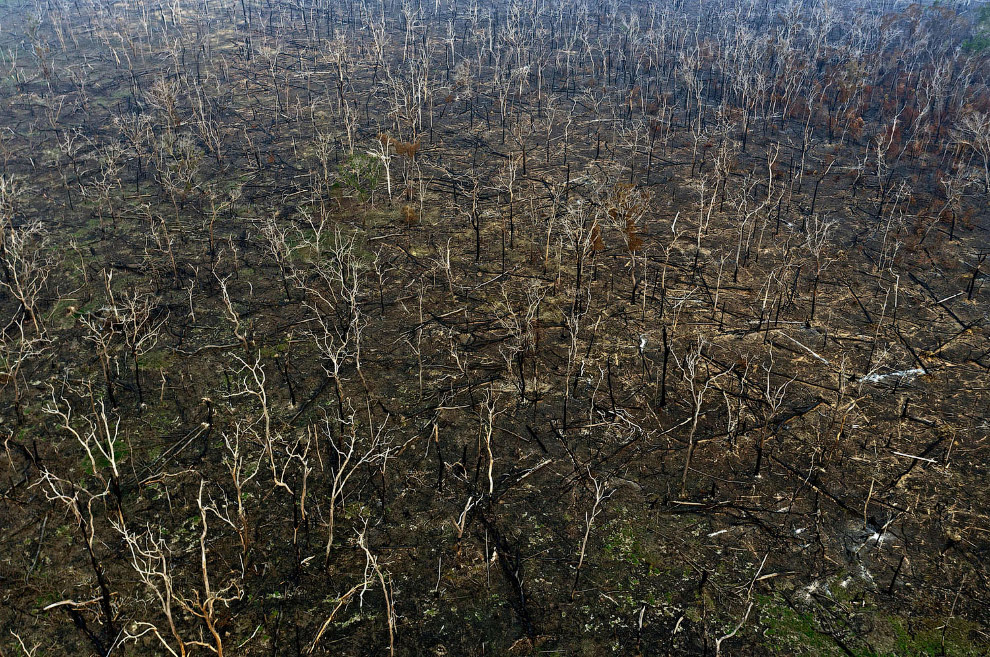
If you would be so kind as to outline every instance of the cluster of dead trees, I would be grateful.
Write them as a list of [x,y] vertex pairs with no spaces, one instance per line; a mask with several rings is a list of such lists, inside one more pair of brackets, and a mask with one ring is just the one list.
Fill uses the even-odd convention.
[[987,381],[990,369],[986,298],[990,189],[990,54],[972,46],[982,15],[969,5],[798,2],[634,2],[401,1],[11,2],[0,7],[0,435],[0,654],[411,654],[419,647],[462,653],[588,648],[575,637],[652,652],[760,650],[767,627],[786,637],[780,614],[808,614],[815,636],[845,652],[887,649],[866,628],[906,612],[937,635],[943,654],[987,646],[985,488]]

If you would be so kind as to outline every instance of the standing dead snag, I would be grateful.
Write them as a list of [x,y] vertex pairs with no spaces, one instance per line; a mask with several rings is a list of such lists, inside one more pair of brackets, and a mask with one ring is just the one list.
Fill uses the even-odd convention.
[[[67,599],[49,605],[43,609],[47,611],[57,608],[64,608],[72,618],[74,623],[87,637],[100,656],[108,655],[119,633],[118,618],[112,602],[113,593],[106,572],[104,559],[98,554],[98,547],[101,541],[97,538],[96,521],[97,516],[94,512],[94,505],[98,505],[108,493],[108,489],[95,493],[58,476],[47,470],[42,470],[38,483],[44,487],[45,495],[49,501],[61,504],[73,517],[83,543],[89,565],[96,580],[96,586],[99,596],[90,602],[80,603]],[[79,611],[92,604],[98,605],[101,628],[96,632],[92,631]]]
[[651,193],[644,189],[637,189],[634,185],[626,183],[617,183],[607,199],[607,214],[613,226],[621,234],[625,248],[629,256],[629,265],[631,280],[630,300],[634,303],[641,281],[637,276],[637,257],[643,249],[644,245],[642,222],[649,208]]
[[[325,373],[333,382],[338,404],[338,414],[342,418],[347,415],[344,409],[344,392],[342,388],[343,368],[351,362],[361,376],[361,336],[370,319],[364,316],[361,306],[364,299],[365,263],[361,262],[357,253],[358,248],[353,237],[345,237],[339,228],[334,231],[332,240],[325,250],[325,257],[321,258],[307,271],[296,278],[296,284],[304,292],[302,305],[311,315],[309,335],[321,358],[320,363]],[[373,266],[378,268],[377,255]]]
[[416,157],[420,147],[420,143],[418,140],[411,142],[404,142],[383,134],[379,136],[379,140],[384,144],[383,148],[387,148],[389,145],[395,150],[395,154],[401,157],[402,169],[402,176],[404,192],[404,199],[407,203],[413,201],[413,187],[412,174],[413,170],[417,168],[417,162]]
[[394,590],[391,584],[391,577],[383,569],[378,556],[372,552],[367,540],[367,530],[368,522],[365,518],[363,527],[356,531],[357,537],[356,542],[358,547],[366,558],[362,580],[336,599],[337,603],[326,620],[321,626],[305,653],[312,654],[316,649],[323,636],[329,628],[337,613],[356,596],[363,608],[365,593],[377,583],[380,587],[384,598],[387,625],[389,636],[389,654],[394,656],[395,652],[397,617],[394,607]]
[[108,415],[106,407],[102,399],[98,399],[94,393],[91,384],[86,383],[89,407],[89,413],[83,412],[77,415],[73,408],[72,403],[64,397],[57,399],[54,387],[49,384],[51,397],[51,404],[44,406],[44,412],[56,418],[60,428],[73,437],[82,448],[86,456],[86,462],[92,474],[100,483],[104,489],[110,491],[113,497],[115,510],[120,520],[123,521],[123,496],[121,480],[124,456],[126,452],[120,432],[121,416]]
[[243,579],[247,569],[251,544],[251,527],[247,512],[246,499],[247,487],[261,470],[262,453],[257,454],[256,458],[249,460],[248,453],[250,442],[241,438],[247,433],[240,421],[234,427],[233,437],[227,434],[223,436],[227,452],[224,456],[224,462],[229,474],[234,488],[236,507],[236,520],[231,523],[238,535],[241,551],[240,559]]
[[508,205],[509,245],[510,250],[515,248],[515,198],[516,194],[515,189],[521,163],[523,159],[521,155],[510,154],[500,171],[498,178],[499,188],[505,191],[507,197],[506,201]]
[[[134,533],[124,522],[114,523],[114,527],[128,549],[131,567],[138,578],[154,596],[163,620],[154,621],[146,617],[133,620],[124,631],[122,642],[135,642],[147,635],[153,635],[167,652],[175,657],[185,657],[197,648],[204,648],[218,657],[225,655],[224,637],[221,631],[222,615],[217,606],[228,607],[244,595],[237,578],[227,575],[222,586],[218,588],[211,573],[209,518],[211,514],[231,526],[232,520],[206,494],[206,482],[200,479],[196,504],[201,528],[194,548],[197,553],[198,585],[185,584],[172,544],[163,533],[149,526],[143,533]],[[196,619],[202,624],[197,631],[188,630],[184,621]],[[208,634],[210,640],[204,641],[204,629]]]
[[959,123],[957,131],[957,138],[961,144],[964,144],[980,157],[983,171],[983,184],[985,194],[990,198],[990,113],[971,111],[965,115]]
[[286,481],[287,462],[276,463],[276,454],[282,452],[284,447],[284,437],[273,425],[272,410],[266,387],[266,376],[260,352],[251,363],[236,355],[233,357],[242,365],[239,372],[241,376],[239,389],[229,395],[230,398],[243,397],[253,398],[259,405],[260,417],[249,426],[252,433],[263,446],[264,454],[268,456],[273,482],[277,488],[285,489],[290,495],[294,496],[293,490]]
[[480,178],[472,171],[471,178],[472,185],[471,190],[471,207],[469,215],[470,223],[474,231],[475,239],[475,263],[481,263],[481,233],[482,232],[481,211],[479,201],[479,196]]
[[281,222],[280,223],[274,215],[268,214],[264,218],[261,231],[272,259],[278,268],[280,277],[287,301],[292,301],[292,295],[288,281],[296,277],[293,259],[295,251],[302,247],[298,244],[293,245],[294,241],[298,242],[298,229],[295,235],[292,234],[292,229]]
[[537,356],[540,344],[540,326],[539,317],[541,305],[549,287],[537,281],[532,281],[526,288],[526,304],[517,312],[507,285],[503,284],[501,288],[502,301],[498,318],[499,324],[507,331],[509,339],[498,348],[506,364],[507,373],[518,368],[518,381],[517,386],[521,400],[527,399],[527,385],[526,364],[528,360]]
[[479,439],[478,452],[481,453],[483,441],[486,454],[488,493],[489,498],[494,495],[494,486],[493,471],[495,459],[492,444],[492,435],[495,429],[495,418],[501,413],[498,409],[498,398],[490,388],[482,404],[482,411],[479,415]]
[[141,293],[133,290],[122,295],[122,300],[115,312],[120,322],[124,343],[131,358],[138,395],[138,406],[144,406],[144,395],[141,379],[140,361],[142,357],[156,346],[168,317],[159,315],[156,300],[151,294]]
[[[213,504],[204,505],[204,490],[205,482],[200,480],[199,491],[197,502],[202,527],[199,537],[200,566],[203,589],[203,596],[196,595],[194,605],[189,605],[193,614],[200,617],[208,629],[213,641],[213,646],[207,646],[219,657],[223,657],[224,653],[223,639],[218,629],[219,616],[216,607],[217,603],[228,605],[233,601],[242,597],[234,580],[229,581],[224,587],[217,589],[212,586],[208,564],[208,550],[207,546],[208,530],[208,512],[212,512],[222,519],[229,521]],[[230,595],[231,591],[238,591],[237,595]]]
[[391,448],[388,442],[388,434],[385,429],[387,419],[375,427],[369,411],[367,436],[359,435],[359,422],[348,400],[348,415],[340,418],[324,417],[322,423],[311,428],[319,442],[329,445],[330,450],[325,461],[321,456],[325,475],[329,475],[326,513],[327,541],[325,547],[325,564],[329,569],[331,550],[333,545],[337,507],[344,505],[349,491],[348,485],[352,477],[364,469],[372,466],[384,471],[387,462],[391,455]]
[[231,325],[232,331],[234,335],[238,340],[246,353],[251,353],[255,346],[250,322],[246,327],[242,322],[240,313],[234,307],[234,303],[229,291],[227,281],[233,275],[228,275],[222,278],[214,271],[214,275],[216,279],[220,289],[224,313],[226,318]]
[[572,396],[572,383],[571,378],[576,366],[579,352],[579,343],[582,324],[582,314],[576,311],[576,305],[572,305],[570,311],[560,310],[563,315],[568,337],[568,344],[567,359],[564,378],[564,385],[561,416],[561,431],[566,433],[568,426],[568,403]]
[[686,385],[691,402],[691,416],[687,440],[688,444],[686,457],[680,484],[680,496],[685,497],[688,474],[691,468],[692,459],[696,444],[696,437],[697,431],[706,393],[715,386],[717,380],[729,373],[735,365],[730,365],[728,369],[716,374],[710,372],[710,362],[703,354],[704,350],[712,344],[705,337],[699,336],[696,342],[682,358],[678,358],[672,347],[670,351]]
[[0,206],[0,290],[5,290],[18,302],[23,313],[28,317],[37,335],[44,335],[44,327],[41,322],[38,307],[49,280],[59,261],[48,231],[41,219],[35,219],[15,228],[9,215],[5,215],[4,208]]
[[591,509],[585,512],[585,529],[580,548],[578,561],[569,599],[573,600],[576,592],[583,564],[586,556],[587,548],[593,524],[598,515],[604,510],[604,504],[614,493],[616,489],[610,488],[608,479],[600,480],[594,477],[588,468],[588,478],[592,485],[594,498]]
[[761,425],[756,443],[756,462],[754,468],[753,476],[759,478],[761,474],[761,469],[763,462],[765,446],[767,439],[775,434],[778,428],[773,425],[783,405],[789,385],[794,381],[796,377],[775,386],[773,382],[774,378],[780,376],[774,372],[774,359],[772,348],[768,354],[769,363],[760,365],[766,374],[764,383],[760,388],[762,399]]
[[28,363],[41,360],[51,348],[51,341],[39,336],[28,337],[24,320],[11,323],[6,332],[0,332],[0,382],[0,394],[9,386],[13,391],[13,409],[19,423],[24,421],[24,395],[28,388],[28,382],[24,380],[23,370]]
[[822,273],[835,260],[828,253],[831,243],[831,234],[836,225],[836,220],[827,219],[818,215],[813,215],[807,223],[807,230],[805,238],[805,244],[814,261],[814,277],[812,285],[812,298],[808,321],[814,321],[818,300],[818,290]]
[[[392,589],[386,581],[386,576],[378,561],[378,557],[371,552],[366,539],[367,529],[367,520],[365,526],[358,534],[358,544],[366,556],[365,575],[365,581],[370,581],[372,575],[380,583],[386,607],[386,618],[388,627],[390,655],[395,655],[395,639],[396,617],[393,604]],[[363,601],[363,590],[362,593],[362,603]]]
[[41,357],[52,344],[39,320],[38,306],[48,286],[48,281],[59,265],[48,231],[40,220],[15,227],[14,216],[25,190],[23,182],[12,176],[0,175],[0,297],[8,294],[19,303],[12,316],[0,315],[0,392],[9,384],[14,392],[13,407],[18,420],[23,420],[23,407],[22,398],[27,382],[22,380],[22,368],[28,363]]
[[410,143],[397,140],[382,132],[377,139],[377,145],[374,149],[366,151],[368,155],[378,160],[382,163],[386,177],[387,191],[390,205],[392,201],[392,190],[391,161],[393,156],[390,148],[394,150],[396,155],[403,157],[403,180],[405,184],[406,201],[411,201],[411,186],[409,180],[409,169],[415,164],[415,158],[420,146],[419,140]]

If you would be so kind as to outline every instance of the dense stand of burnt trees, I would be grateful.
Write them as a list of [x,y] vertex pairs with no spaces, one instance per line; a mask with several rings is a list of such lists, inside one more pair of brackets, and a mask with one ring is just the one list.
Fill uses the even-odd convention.
[[7,2],[0,14],[0,654],[191,655],[638,653],[759,654],[978,654],[990,645],[987,476],[990,357],[987,293],[990,246],[990,16],[984,7],[947,4],[708,1],[578,2],[160,0]]

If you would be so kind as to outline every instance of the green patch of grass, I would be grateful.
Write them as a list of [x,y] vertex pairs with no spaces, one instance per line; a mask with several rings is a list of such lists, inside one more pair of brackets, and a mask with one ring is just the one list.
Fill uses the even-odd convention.
[[[898,616],[884,616],[868,611],[872,631],[867,635],[854,639],[842,637],[846,648],[858,657],[934,657],[942,655],[964,657],[974,657],[987,654],[986,648],[975,645],[972,638],[979,626],[963,619],[913,618],[909,619]],[[838,657],[847,654],[837,640],[824,631],[813,610],[794,609],[775,596],[758,596],[760,623],[764,628],[761,642],[768,654],[787,655],[805,655],[811,657]]]
[[878,622],[877,628],[870,636],[881,656],[916,657],[938,656],[943,655],[963,657],[974,657],[987,654],[986,645],[982,649],[974,644],[970,638],[980,626],[960,618],[953,618],[948,620],[931,618],[909,619],[895,616],[891,616]]
[[148,370],[161,370],[165,369],[175,362],[176,356],[174,352],[166,349],[156,349],[140,356],[139,360],[140,368]]
[[[54,592],[47,592],[49,593],[44,593],[36,597],[34,601],[34,609],[39,612],[49,605],[56,602],[61,598]],[[2,4],[2,0],[0,0],[0,4]]]
[[642,544],[632,526],[624,523],[612,528],[605,538],[603,549],[605,553],[613,559],[637,566],[643,563],[645,559]]
[[259,352],[262,357],[266,359],[276,359],[288,352],[289,347],[289,343],[286,339],[276,344],[260,346]]
[[813,613],[809,611],[797,611],[773,596],[758,596],[761,624],[766,628],[763,635],[766,639],[764,645],[772,654],[805,655],[817,657],[831,657],[845,654],[833,638],[820,631]]

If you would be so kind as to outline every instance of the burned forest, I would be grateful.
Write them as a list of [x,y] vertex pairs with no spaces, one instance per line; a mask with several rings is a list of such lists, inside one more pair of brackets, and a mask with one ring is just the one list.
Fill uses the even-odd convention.
[[684,0],[0,0],[0,656],[637,655],[979,656],[990,653],[990,110],[990,5],[966,1]]

